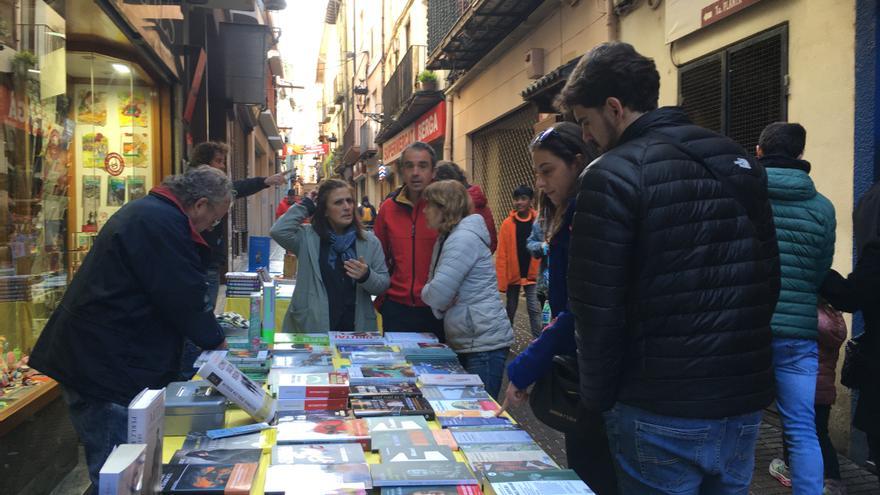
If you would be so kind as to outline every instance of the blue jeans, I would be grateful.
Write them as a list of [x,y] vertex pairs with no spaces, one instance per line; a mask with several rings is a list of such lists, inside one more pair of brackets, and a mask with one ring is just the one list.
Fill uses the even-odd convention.
[[468,373],[479,375],[484,384],[485,388],[490,395],[497,400],[500,392],[506,360],[509,352],[509,347],[490,351],[466,353],[459,353],[458,356],[462,365]]
[[83,396],[71,388],[62,385],[62,394],[69,408],[70,418],[84,448],[90,478],[92,485],[92,494],[98,494],[99,472],[105,461],[116,445],[127,443],[127,430],[128,412],[126,406],[87,397]]
[[537,288],[536,283],[523,286],[517,285],[508,285],[506,293],[506,309],[508,317],[513,326],[515,317],[518,306],[520,289],[524,292],[526,300],[528,313],[530,322],[530,327],[533,338],[538,338],[542,330],[542,308],[538,301]]
[[816,430],[814,401],[818,366],[818,346],[815,340],[779,338],[773,338],[773,360],[777,390],[777,405],[782,422],[784,438],[789,454],[789,465],[792,477],[792,491],[794,495],[822,493],[824,482],[822,454]]
[[606,428],[617,474],[619,493],[646,495],[662,494],[717,495],[748,494],[754,466],[754,453],[762,416],[762,411],[720,419],[700,419],[663,416],[617,402],[613,408],[605,413]]

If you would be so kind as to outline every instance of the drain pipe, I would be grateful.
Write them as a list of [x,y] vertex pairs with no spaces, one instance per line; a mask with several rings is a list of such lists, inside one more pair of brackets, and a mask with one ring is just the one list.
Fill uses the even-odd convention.
[[443,159],[447,161],[454,161],[453,156],[453,114],[454,116],[453,107],[453,102],[456,94],[451,92],[446,94],[445,113],[446,113],[445,132],[445,136],[443,150]]
[[614,7],[614,0],[606,0],[606,17],[607,41],[619,41],[620,37],[619,26],[619,18]]

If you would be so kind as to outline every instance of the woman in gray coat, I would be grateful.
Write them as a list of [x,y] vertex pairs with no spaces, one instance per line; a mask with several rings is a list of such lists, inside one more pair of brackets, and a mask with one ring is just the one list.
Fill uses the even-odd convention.
[[[389,286],[389,276],[380,242],[373,233],[365,230],[355,214],[354,192],[348,183],[330,178],[320,184],[315,202],[305,197],[300,204],[293,205],[272,227],[270,235],[280,245],[297,256],[298,262],[296,285],[283,325],[283,332],[364,331],[377,331],[377,323],[370,296],[382,294]],[[303,224],[310,216],[311,224]]]
[[426,204],[425,213],[428,226],[438,231],[440,235],[434,247],[428,281],[421,293],[423,301],[429,305],[437,318],[443,318],[447,344],[456,351],[465,369],[480,376],[487,390],[495,398],[500,390],[506,358],[513,341],[513,331],[497,289],[497,276],[490,250],[490,237],[482,215],[472,213],[472,203],[467,191],[458,181],[446,180],[433,183],[425,189]]

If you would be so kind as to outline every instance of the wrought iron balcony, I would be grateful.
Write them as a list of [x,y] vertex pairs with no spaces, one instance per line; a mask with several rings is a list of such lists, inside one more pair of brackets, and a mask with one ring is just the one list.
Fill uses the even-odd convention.
[[428,53],[427,68],[434,70],[468,70],[490,51],[538,8],[545,0],[431,0],[428,4]]
[[416,78],[425,67],[426,46],[421,45],[411,45],[384,87],[382,96],[383,112],[386,118],[394,118],[413,94],[415,90]]

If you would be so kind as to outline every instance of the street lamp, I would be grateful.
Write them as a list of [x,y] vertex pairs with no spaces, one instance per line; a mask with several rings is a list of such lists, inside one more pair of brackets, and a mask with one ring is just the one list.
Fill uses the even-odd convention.
[[361,84],[353,88],[356,109],[364,116],[380,124],[384,122],[385,118],[382,113],[365,112],[367,103],[366,100],[368,93],[368,89],[365,85]]

